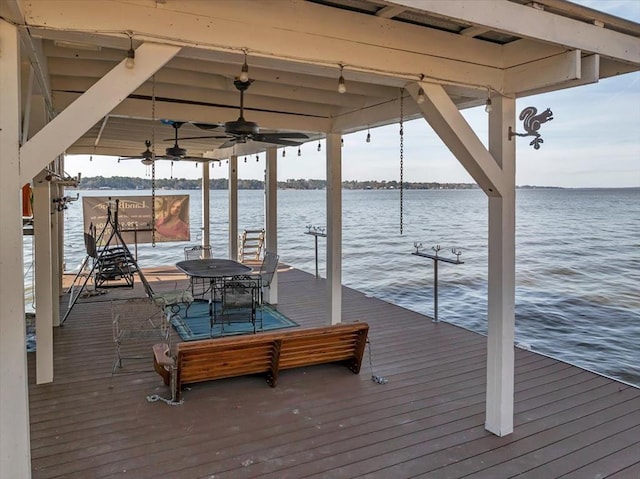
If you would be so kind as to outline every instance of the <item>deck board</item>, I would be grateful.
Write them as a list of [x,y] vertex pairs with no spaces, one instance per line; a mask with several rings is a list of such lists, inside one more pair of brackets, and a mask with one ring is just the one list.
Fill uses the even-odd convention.
[[[348,478],[459,477],[561,477],[636,477],[640,466],[640,390],[533,352],[515,349],[515,433],[501,439],[484,430],[486,341],[484,336],[441,322],[347,288],[343,288],[343,321],[366,321],[370,326],[370,340],[359,376],[339,365],[329,364],[282,371],[277,388],[269,388],[261,376],[247,376],[195,384],[183,393],[184,403],[178,407],[146,400],[153,395],[168,397],[169,391],[152,368],[151,346],[140,345],[147,360],[125,362],[124,370],[111,374],[114,355],[110,315],[110,299],[142,295],[138,285],[133,289],[114,290],[92,302],[78,302],[63,327],[54,329],[54,384],[35,385],[35,354],[29,353],[31,449],[34,478],[212,478],[291,478],[314,477]],[[323,326],[326,322],[325,281],[295,269],[281,268],[279,275],[279,310],[302,326]],[[389,381],[382,386],[371,381],[372,373]],[[169,275],[171,282],[187,283],[178,275]],[[173,345],[180,339],[172,332]]]

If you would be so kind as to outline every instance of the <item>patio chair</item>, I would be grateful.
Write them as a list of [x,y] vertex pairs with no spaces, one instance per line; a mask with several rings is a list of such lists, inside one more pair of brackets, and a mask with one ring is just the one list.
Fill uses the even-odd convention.
[[[185,260],[209,259],[213,258],[210,245],[203,246],[201,245],[195,245],[197,246],[185,247],[184,250]],[[190,277],[190,284],[191,292],[194,297],[197,296],[203,298],[208,293],[211,286],[210,282],[207,279],[203,278]]]
[[230,324],[233,322],[250,322],[253,327],[253,332],[256,333],[256,323],[259,322],[259,329],[262,330],[262,315],[260,303],[260,280],[254,276],[245,275],[224,279],[221,288],[222,294],[221,317],[221,330],[224,330],[224,323]]
[[170,345],[170,332],[169,315],[165,313],[164,309],[157,306],[147,298],[131,298],[133,299],[111,301],[111,306],[113,337],[115,345],[115,351],[112,374],[118,369],[123,367],[123,360],[134,359],[149,359],[148,349],[149,345],[161,340]]
[[264,304],[264,291],[270,287],[272,281],[276,271],[279,259],[279,255],[272,252],[266,251],[259,271],[260,283],[260,305]]

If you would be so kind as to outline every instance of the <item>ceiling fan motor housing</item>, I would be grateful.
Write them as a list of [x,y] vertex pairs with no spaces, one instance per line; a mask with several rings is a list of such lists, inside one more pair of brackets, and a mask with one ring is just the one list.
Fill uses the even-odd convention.
[[259,129],[258,124],[254,122],[246,121],[242,117],[235,121],[230,121],[225,123],[225,132],[230,134],[237,135],[246,135],[251,136],[259,134]]
[[172,147],[166,148],[166,155],[169,156],[178,157],[182,157],[186,156],[187,150],[178,146],[177,147],[177,144]]

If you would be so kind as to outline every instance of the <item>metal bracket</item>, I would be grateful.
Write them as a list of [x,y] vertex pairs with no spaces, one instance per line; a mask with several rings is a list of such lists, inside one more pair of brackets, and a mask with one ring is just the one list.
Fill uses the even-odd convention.
[[537,114],[537,108],[530,106],[522,110],[519,116],[519,118],[523,123],[526,133],[519,133],[513,130],[510,125],[508,129],[508,138],[510,142],[514,135],[515,136],[525,137],[530,136],[534,136],[534,139],[528,144],[537,150],[544,141],[538,131],[543,123],[553,120],[553,113],[549,107],[541,113]]

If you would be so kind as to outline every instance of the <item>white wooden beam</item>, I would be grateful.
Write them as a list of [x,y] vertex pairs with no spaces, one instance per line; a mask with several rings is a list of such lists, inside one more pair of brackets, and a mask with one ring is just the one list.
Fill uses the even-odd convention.
[[[81,15],[73,2],[60,0],[53,5],[46,1],[34,0],[30,5],[28,21],[32,24],[46,24],[51,29],[74,30],[81,24],[84,30],[104,32],[124,31],[132,29],[131,19],[145,19],[135,25],[138,38],[166,37],[167,32],[174,32],[174,40],[185,45],[198,45],[199,49],[255,52],[259,56],[285,60],[290,63],[310,64],[322,66],[344,64],[357,70],[379,76],[397,77],[398,72],[407,72],[406,79],[414,79],[421,73],[451,81],[490,85],[498,91],[500,76],[497,70],[501,64],[501,46],[450,33],[338,9],[331,9],[308,2],[294,2],[295,8],[289,3],[271,0],[256,2],[239,0],[232,2],[171,2],[161,10],[148,5],[125,3],[115,9],[103,2],[92,2],[92,16]],[[211,37],[210,24],[215,24],[216,46],[202,41]],[[194,15],[200,17],[201,22],[193,22]]]
[[20,149],[20,179],[26,183],[39,171],[56,156],[60,154],[98,121],[107,114],[156,71],[180,51],[180,47],[148,43],[140,46],[136,53],[136,63],[134,69],[126,69],[124,60],[48,124]]
[[504,0],[477,0],[471,1],[457,0],[393,0],[390,3],[432,13],[496,31],[538,40],[579,50],[595,53],[625,62],[640,64],[640,38],[601,28],[594,25]]
[[400,14],[406,10],[406,8],[398,6],[391,5],[387,5],[376,12],[376,16],[383,18],[392,18]]
[[52,237],[51,218],[52,214],[63,214],[52,210],[52,206],[50,194],[50,183],[45,178],[46,173],[42,172],[34,178],[33,189],[34,232],[33,239],[34,244],[35,286],[36,322],[37,345],[36,356],[36,384],[52,383],[54,374],[53,365],[53,308],[52,285]]
[[581,58],[580,77],[579,79],[568,80],[564,82],[556,83],[550,86],[531,89],[533,90],[522,91],[517,94],[515,98],[522,98],[528,96],[536,95],[553,91],[557,91],[563,89],[575,87],[588,84],[597,83],[600,78],[600,55],[590,55]]
[[326,135],[326,156],[327,172],[326,177],[327,183],[326,192],[327,242],[326,246],[327,262],[327,314],[330,324],[336,324],[342,322],[342,286],[341,282],[342,254],[342,169],[341,145],[342,135],[335,133],[331,133]]
[[487,360],[486,429],[499,436],[513,433],[514,389],[514,335],[515,311],[515,142],[507,140],[508,127],[515,122],[515,100],[497,96],[493,101],[492,110],[489,114],[489,149],[503,173],[504,179],[501,196],[489,196],[488,273],[488,315]]
[[2,50],[0,57],[0,156],[0,242],[0,362],[0,478],[31,478],[31,469],[26,344],[24,298],[24,286],[21,275],[15,273],[23,271],[23,258],[20,181],[19,174],[20,105],[19,52],[18,32],[15,26],[0,18],[0,43]]
[[[269,147],[266,151],[266,157],[265,192],[265,251],[278,254],[277,207],[277,153],[278,151],[276,147]],[[276,267],[276,271],[266,292],[266,302],[274,305],[278,303],[278,276]]]
[[[62,296],[63,286],[64,262],[64,215],[51,215],[52,225],[51,244],[52,260],[51,276],[52,312],[52,323],[54,327],[60,326],[60,297]],[[59,197],[64,194],[64,187],[58,184],[50,185],[50,204],[53,204],[53,199]]]
[[552,57],[512,67],[506,70],[505,74],[503,94],[509,96],[522,91],[552,87],[557,84],[561,84],[573,80],[577,80],[581,78],[581,51],[574,50]]
[[202,234],[201,245],[206,247],[211,245],[210,207],[210,165],[207,161],[201,164],[202,174],[201,188],[202,200]]
[[229,170],[228,193],[229,197],[228,201],[229,205],[229,227],[228,231],[229,235],[228,241],[229,259],[236,261],[238,258],[238,184],[237,161],[238,157],[236,155],[232,155],[229,159]]
[[408,90],[417,103],[419,86],[421,85],[425,93],[425,101],[418,105],[423,113],[425,119],[455,156],[461,164],[488,196],[499,196],[505,187],[503,175],[495,161],[445,91],[440,85],[429,84],[423,83],[406,85]]

